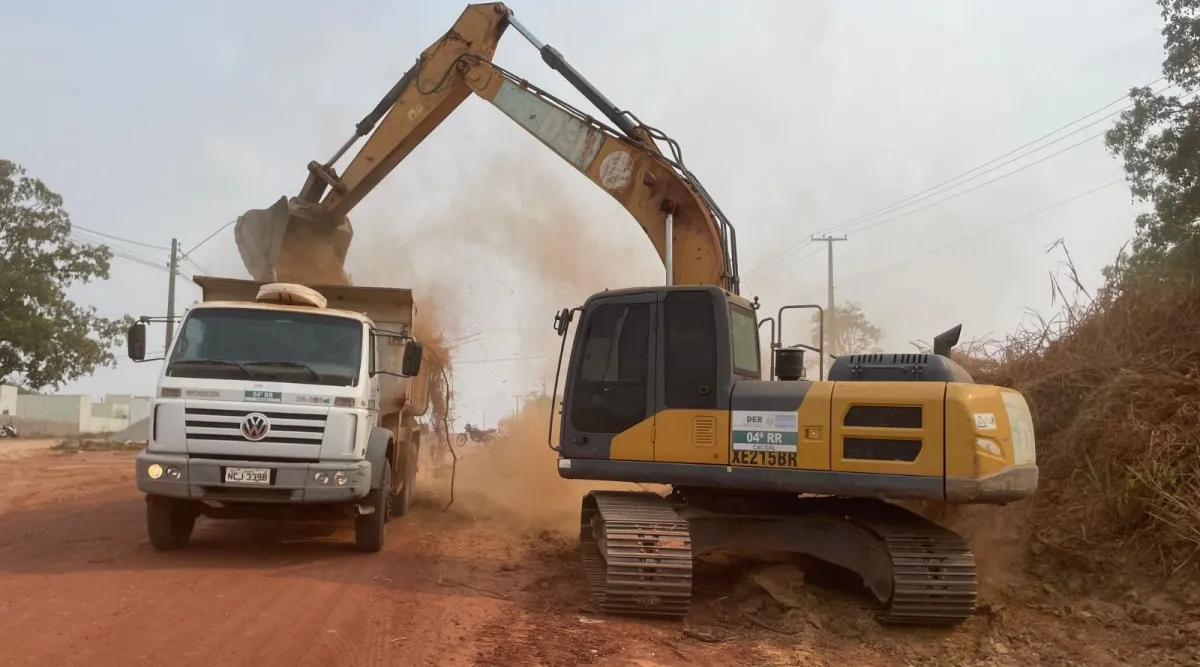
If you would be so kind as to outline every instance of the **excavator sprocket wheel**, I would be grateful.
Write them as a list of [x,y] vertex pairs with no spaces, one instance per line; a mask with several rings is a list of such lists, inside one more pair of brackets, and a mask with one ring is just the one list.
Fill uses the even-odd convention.
[[686,615],[690,604],[692,583],[692,561],[691,540],[688,523],[675,512],[662,496],[647,492],[595,491],[584,497],[582,510],[580,539],[582,558],[593,597],[602,613],[626,616],[647,616],[680,618]]

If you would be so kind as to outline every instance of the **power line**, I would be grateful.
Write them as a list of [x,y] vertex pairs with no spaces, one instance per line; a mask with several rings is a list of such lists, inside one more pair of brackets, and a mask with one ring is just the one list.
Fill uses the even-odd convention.
[[153,268],[165,271],[167,270],[165,266],[147,258],[135,254],[123,248],[107,244],[97,244],[87,237],[75,235],[72,238],[72,243],[79,245],[99,245],[107,249],[115,257]]
[[[893,222],[952,200],[975,191],[1047,161],[1105,135],[1108,131],[1106,130],[1090,136],[1063,149],[988,180],[975,186],[936,200],[925,205],[885,219],[874,221],[862,227],[847,230],[851,233],[860,233]],[[794,261],[775,266],[769,273],[773,274],[794,264]],[[1185,96],[1181,99],[1200,94],[1199,91]]]
[[185,258],[193,252],[198,249],[227,228],[236,223],[236,219],[227,223],[212,233],[199,243],[183,254]]
[[864,231],[901,219],[910,215],[933,207],[967,194],[1014,175],[1020,172],[1049,160],[1071,150],[1103,136],[1108,132],[1105,130],[1049,155],[1005,173],[968,189],[953,194],[920,207],[892,217],[874,221],[867,225],[850,231],[856,233]]
[[71,223],[72,228],[97,236],[129,244],[157,250],[168,251],[169,248],[146,243],[125,238],[90,229],[73,223]]
[[[818,233],[827,233],[858,221],[878,216],[896,208],[925,199],[922,195],[938,193],[931,192],[1013,155],[1097,114],[1129,97],[1128,93],[1085,115],[1059,127],[1004,154],[950,178],[888,205],[838,224],[828,230],[824,230]],[[968,179],[964,183],[970,181],[1016,160],[1048,147],[1123,112],[1134,105],[1130,104],[1123,107],[1033,150],[1025,153]],[[1161,77],[1141,87],[1148,87],[1166,78]],[[1158,91],[1159,94],[1172,86],[1168,85]]]
[[[139,255],[124,248],[107,243],[99,243],[82,235],[74,235],[71,242],[81,245],[99,245],[109,250],[113,257],[146,267],[169,273],[167,264]],[[177,269],[177,275],[194,282],[193,276]],[[197,266],[202,272],[202,268]]]
[[[931,202],[927,204],[881,220],[875,220],[861,226],[847,228],[845,223],[829,229],[844,229],[848,233],[858,233],[893,222],[952,200],[975,191],[1045,162],[1090,142],[1105,135],[1109,130],[1104,130],[1053,153],[1004,173],[977,185]],[[949,187],[934,191],[895,209],[892,212],[946,192],[1037,152],[1081,131],[1101,122],[1122,110],[1081,127],[1055,141],[1017,156]],[[765,267],[770,275],[795,264],[795,261],[784,261],[797,250],[803,248],[804,244],[795,244],[793,251],[784,253],[776,258],[774,267]],[[871,216],[863,216],[859,219],[867,223]]]
[[203,275],[210,275],[210,273],[188,256],[184,255],[180,258],[191,264]]
[[[1092,111],[1006,153],[946,180],[890,204],[844,221],[822,231],[826,233],[842,229],[854,223],[880,216],[908,206],[956,187],[1051,146],[1130,108],[1131,104],[1043,145],[949,187],[943,187],[1015,154],[1103,111],[1129,97],[1128,93]],[[784,268],[794,263],[779,264],[806,246],[810,241],[804,240],[794,244],[775,257],[766,261],[747,274],[752,275],[772,267]],[[1046,158],[1009,173],[1013,174],[1050,158]],[[1166,77],[1160,77],[1142,87],[1149,87],[1161,81]],[[1072,146],[1076,147],[1097,137],[1093,136]],[[1161,93],[1173,86],[1169,85],[1157,91]],[[1053,157],[1067,151],[1060,151],[1049,157]],[[992,183],[1000,179],[994,179],[986,183]],[[903,215],[888,219],[895,220]]]
[[1036,210],[983,230],[976,234],[958,239],[910,258],[879,269],[859,274],[843,280],[843,284],[894,270],[905,265],[933,255],[960,244],[986,235],[1042,214],[1078,200],[1117,184],[1125,182],[1123,178],[1118,178],[1068,198],[1056,202]]

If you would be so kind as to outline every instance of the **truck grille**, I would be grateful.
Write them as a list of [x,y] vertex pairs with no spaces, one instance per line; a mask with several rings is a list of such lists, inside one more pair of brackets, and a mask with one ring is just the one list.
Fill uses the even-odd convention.
[[[325,413],[287,412],[243,409],[193,408],[185,408],[185,436],[190,441],[231,442],[293,444],[320,446],[324,435],[326,420]],[[242,421],[252,413],[264,414],[270,422],[269,435],[259,440],[251,441],[244,437],[241,430]]]

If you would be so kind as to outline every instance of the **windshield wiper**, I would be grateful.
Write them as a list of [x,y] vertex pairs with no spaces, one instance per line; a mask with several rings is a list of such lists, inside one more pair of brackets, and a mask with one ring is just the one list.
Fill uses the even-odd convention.
[[209,359],[183,359],[172,362],[169,366],[175,366],[181,364],[210,365],[215,365],[232,366],[237,368],[249,377],[257,377],[257,374],[252,371],[243,363],[231,360]]
[[250,361],[252,362],[244,362],[249,365],[258,365],[284,367],[299,368],[308,372],[316,382],[324,382],[323,376],[316,371],[310,366],[301,362],[289,361]]

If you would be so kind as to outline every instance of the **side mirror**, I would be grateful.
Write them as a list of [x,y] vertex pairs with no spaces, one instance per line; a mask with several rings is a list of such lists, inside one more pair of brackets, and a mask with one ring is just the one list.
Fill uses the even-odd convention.
[[555,315],[554,322],[554,329],[558,336],[562,336],[566,333],[573,316],[572,310],[568,308],[563,308],[560,312]]
[[405,377],[414,377],[418,375],[422,364],[423,345],[414,340],[408,342],[405,347],[402,362],[401,375]]
[[136,322],[130,326],[127,332],[127,353],[129,358],[136,362],[140,362],[145,359],[146,349],[146,326],[144,322]]

